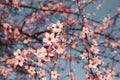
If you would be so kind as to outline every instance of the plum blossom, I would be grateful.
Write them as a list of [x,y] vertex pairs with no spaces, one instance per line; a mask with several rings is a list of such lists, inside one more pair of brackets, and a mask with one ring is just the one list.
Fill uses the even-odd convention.
[[56,43],[55,45],[54,43],[53,49],[59,54],[63,54],[64,52],[64,48],[61,47],[60,44]]
[[23,42],[23,43],[27,44],[32,40],[28,39],[25,39]]
[[104,31],[107,27],[108,28],[110,22],[110,18],[109,17],[105,17],[103,20],[103,25]]
[[24,58],[15,58],[14,61],[15,66],[18,66],[16,65],[22,66],[24,61]]
[[89,56],[90,53],[86,52],[85,53],[84,51],[82,55],[80,55],[82,59],[84,59]]
[[83,40],[84,38],[85,40],[85,33],[82,32],[79,36],[79,38]]
[[44,77],[44,80],[46,80],[45,73],[46,72],[42,69],[41,69],[37,72],[38,74],[42,79],[43,80]]
[[15,59],[12,60],[14,60],[14,64],[17,65],[18,65],[22,66],[25,58],[24,57],[24,56],[20,49],[19,49],[13,54],[15,55]]
[[43,38],[43,42],[49,45],[50,45],[54,42],[56,42],[56,38],[54,36],[56,35],[54,33],[50,34],[49,33],[45,33],[45,38]]
[[60,75],[60,74],[57,73],[57,71],[51,71],[51,77],[52,79],[56,79],[61,76]]
[[93,57],[93,58],[89,60],[88,67],[91,68],[97,68],[97,66],[103,63],[98,57]]
[[27,69],[30,74],[33,75],[35,74],[35,68],[31,66],[29,67],[31,68]]
[[17,50],[14,54],[16,58],[22,57],[22,53],[20,49],[17,49]]
[[0,70],[3,76],[6,77],[11,73],[12,69],[10,68],[8,69],[3,66],[0,66]]
[[102,80],[103,78],[102,72],[98,69],[97,70],[96,68],[95,73],[97,77],[97,79]]
[[89,28],[87,27],[83,27],[83,32],[87,34],[89,33]]
[[19,2],[19,0],[6,0],[6,3],[10,4],[15,7],[18,8],[19,8],[19,4],[18,6]]
[[52,24],[52,25],[53,30],[52,28],[54,34],[55,33],[57,32],[60,33],[62,31],[63,27],[63,23],[59,23],[61,22],[59,21],[58,20],[56,24]]
[[45,48],[43,46],[42,48],[38,48],[36,51],[36,53],[34,53],[38,58],[42,58],[46,56],[47,55],[46,51],[47,52]]
[[120,8],[117,9],[117,13],[120,17]]
[[90,49],[93,53],[97,54],[99,51],[98,47],[96,47],[92,45]]
[[92,41],[92,45],[93,45],[97,46],[98,44],[96,40],[94,38]]

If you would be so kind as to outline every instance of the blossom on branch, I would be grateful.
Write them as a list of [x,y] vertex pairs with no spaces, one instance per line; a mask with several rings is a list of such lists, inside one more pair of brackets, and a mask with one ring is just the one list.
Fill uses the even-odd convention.
[[59,21],[58,20],[56,24],[51,24],[51,25],[53,29],[52,28],[53,33],[60,33],[62,31],[63,27],[63,23],[59,23],[61,22]]
[[43,42],[49,45],[50,45],[54,42],[56,42],[57,38],[56,40],[55,35],[54,33],[50,34],[49,33],[45,33],[45,38],[43,38]]

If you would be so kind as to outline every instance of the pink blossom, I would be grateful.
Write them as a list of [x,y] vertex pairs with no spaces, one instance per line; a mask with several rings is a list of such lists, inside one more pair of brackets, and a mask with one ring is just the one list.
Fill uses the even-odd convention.
[[84,38],[85,40],[85,33],[82,32],[79,37],[79,38],[83,40]]
[[54,50],[59,54],[63,54],[64,52],[64,48],[61,47],[60,44],[56,43],[57,44],[53,45]]
[[31,68],[27,69],[30,74],[33,75],[35,74],[35,68],[31,66],[29,67]]
[[99,51],[100,50],[96,47],[92,45],[90,49],[92,52],[97,54]]
[[117,9],[117,13],[120,17],[120,8]]
[[83,32],[87,34],[89,33],[89,28],[87,27],[83,27]]
[[51,71],[51,77],[52,79],[56,79],[61,76],[60,75],[60,74],[57,73],[57,71]]
[[22,53],[20,49],[17,49],[17,50],[14,54],[16,58],[18,58],[22,57]]
[[92,57],[94,58],[90,59],[88,64],[89,68],[97,68],[98,65],[102,64],[102,61],[96,56],[97,57]]
[[41,69],[37,72],[38,74],[41,78],[45,78],[43,79],[46,80],[45,73],[46,72],[42,69]]
[[54,42],[56,42],[55,34],[54,33],[50,34],[49,33],[45,33],[45,38],[43,38],[43,42],[49,45],[50,45]]
[[3,66],[0,66],[0,70],[2,74],[4,77],[9,77],[7,76],[11,73],[12,69],[11,68],[7,69]]
[[15,66],[19,65],[22,66],[23,66],[24,58],[20,57],[21,58],[17,58],[13,59],[14,61]]
[[60,33],[62,31],[63,27],[63,23],[62,22],[61,24],[59,20],[56,24],[52,24],[53,29],[53,33],[57,33],[56,32]]
[[89,56],[90,53],[86,52],[85,52],[81,55],[79,55],[83,58],[81,59],[84,59]]
[[98,44],[96,40],[94,38],[92,41],[92,45],[93,45],[97,46]]

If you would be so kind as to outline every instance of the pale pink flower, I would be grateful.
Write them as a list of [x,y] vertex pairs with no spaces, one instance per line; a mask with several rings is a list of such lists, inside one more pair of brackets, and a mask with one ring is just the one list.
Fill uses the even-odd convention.
[[38,59],[38,60],[35,64],[38,66],[42,66],[43,64],[42,59]]
[[92,45],[90,49],[92,52],[97,54],[99,51],[98,47],[96,47]]
[[43,77],[42,80],[47,80],[46,77]]
[[97,46],[98,44],[96,40],[94,38],[92,41],[92,45],[93,45]]
[[11,28],[10,24],[6,23],[3,23],[3,27],[6,28],[4,29]]
[[88,63],[89,68],[95,68],[99,65],[103,63],[102,62],[98,57],[93,57],[93,58],[89,60],[89,65]]
[[12,69],[11,68],[7,69],[6,70],[5,66],[0,66],[0,70],[2,74],[4,77],[9,77],[7,76],[11,73]]
[[98,68],[97,70],[96,68],[95,73],[98,77],[98,79],[102,80],[103,76],[101,73],[101,72]]
[[82,32],[79,37],[79,38],[83,40],[84,38],[85,40],[85,33]]
[[73,76],[73,72],[69,72],[68,71],[67,76]]
[[61,76],[60,75],[60,74],[57,73],[57,71],[51,71],[51,77],[52,79],[56,79]]
[[46,56],[48,54],[46,53],[47,51],[43,46],[42,48],[38,48],[36,51],[36,53],[34,53],[38,58],[42,58]]
[[57,43],[53,45],[54,50],[59,54],[63,54],[64,52],[64,48],[61,47],[60,44]]
[[89,56],[89,53],[87,52],[85,52],[81,55],[79,55],[83,58],[81,59],[84,59]]
[[20,0],[13,0],[13,3],[14,5],[18,5],[19,1]]
[[6,70],[2,70],[1,72],[4,77],[7,77],[10,73]]
[[89,68],[96,68],[98,65],[95,61],[91,60],[89,60],[89,66],[88,64]]
[[4,6],[2,5],[0,5],[0,10],[2,10]]
[[118,44],[114,42],[111,42],[110,44],[112,48],[114,48],[118,46]]
[[42,69],[41,69],[37,72],[38,74],[41,78],[46,78],[45,75],[45,71]]
[[120,17],[120,8],[117,9],[117,13]]
[[29,67],[31,68],[27,69],[30,74],[33,75],[35,74],[35,68],[31,66]]
[[32,39],[24,39],[23,43],[28,44],[31,40]]
[[97,11],[102,7],[103,3],[102,3],[98,4],[98,6],[96,8]]
[[56,42],[55,34],[54,33],[50,34],[49,33],[45,33],[45,38],[43,38],[43,42],[49,45],[50,45],[54,42]]
[[13,65],[14,64],[14,60],[13,62],[14,59],[7,59],[6,63],[9,65]]
[[106,17],[103,19],[103,23],[108,23],[110,19],[108,18],[110,17]]
[[47,50],[47,54],[50,56],[54,56],[55,52],[54,54],[54,51],[51,51]]
[[[46,49],[43,47],[42,47],[39,55],[37,55],[45,58],[45,56],[49,55],[50,56],[54,56],[54,54],[51,50],[51,47],[50,47]],[[39,58],[40,58],[40,57],[39,56]]]
[[53,33],[59,32],[58,33],[62,31],[63,27],[63,23],[59,23],[61,22],[59,21],[58,20],[56,24],[52,24],[53,29]]
[[103,20],[103,24],[104,30],[109,26],[110,18],[109,17],[105,17]]
[[83,32],[87,34],[89,33],[89,28],[87,27],[83,27]]
[[22,53],[20,49],[16,49],[18,50],[14,53],[16,59],[17,58],[21,58],[23,54]]
[[22,0],[21,5],[26,5],[26,3],[27,2],[23,1]]
[[[42,59],[47,62],[50,61],[50,56],[49,58],[50,54],[49,56],[46,56]],[[54,54],[53,55],[54,57]]]
[[14,61],[15,66],[20,65],[18,66],[22,66],[24,61],[24,58],[20,57],[22,58],[15,58]]

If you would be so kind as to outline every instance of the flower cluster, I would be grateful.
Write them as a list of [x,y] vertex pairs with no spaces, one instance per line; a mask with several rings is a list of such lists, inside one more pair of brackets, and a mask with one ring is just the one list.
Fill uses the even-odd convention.
[[12,68],[8,68],[8,69],[4,67],[6,66],[0,66],[0,71],[4,77],[8,77],[9,74],[13,71]]
[[97,57],[93,57],[93,58],[89,60],[88,65],[89,68],[97,68],[97,66],[104,64],[102,63],[104,62]]
[[[65,37],[63,30],[62,32],[63,27],[63,23],[59,23],[61,22],[59,21],[55,24],[51,24],[52,33],[47,33],[49,32],[45,33],[45,37],[43,39],[43,43],[44,41],[45,45],[50,46],[49,50],[52,50],[51,53],[63,54],[64,52],[65,47],[64,49],[65,45],[63,42],[65,42],[65,40],[64,35]],[[50,49],[51,48],[53,49]]]
[[[16,42],[20,39],[21,35],[18,28],[13,28],[10,24],[6,23],[3,23],[3,25],[5,36],[5,40],[4,38],[5,41],[9,40],[14,40],[13,44],[14,43]],[[9,42],[10,41],[8,41],[8,42]]]
[[[16,52],[14,52],[14,59],[9,60],[8,58],[7,62],[10,61],[12,62],[7,64],[13,64],[15,68],[16,67],[17,68],[19,66],[23,67],[30,75],[31,76],[35,75],[37,73],[43,80],[47,80],[46,79],[45,71],[43,69],[39,69],[37,72],[35,67],[32,66],[36,66],[40,67],[45,66],[46,63],[57,59],[57,56],[61,55],[65,53],[65,49],[66,43],[65,45],[65,40],[64,36],[66,35],[62,35],[65,33],[62,31],[63,27],[63,23],[60,23],[58,20],[57,24],[52,24],[51,28],[53,33],[49,33],[47,32],[45,33],[45,37],[43,39],[43,46],[39,48],[35,49],[31,48],[21,50],[19,49],[18,48]],[[59,75],[56,71],[51,71],[51,77],[55,79],[59,77],[60,77],[60,73]],[[52,59],[53,58],[55,59]]]
[[94,72],[96,73],[94,75],[96,76],[92,76],[89,72],[86,72],[85,76],[86,78],[86,80],[113,80],[113,76],[115,69],[115,67],[113,67],[113,68],[108,70],[104,69],[103,72],[99,69],[96,69]]

